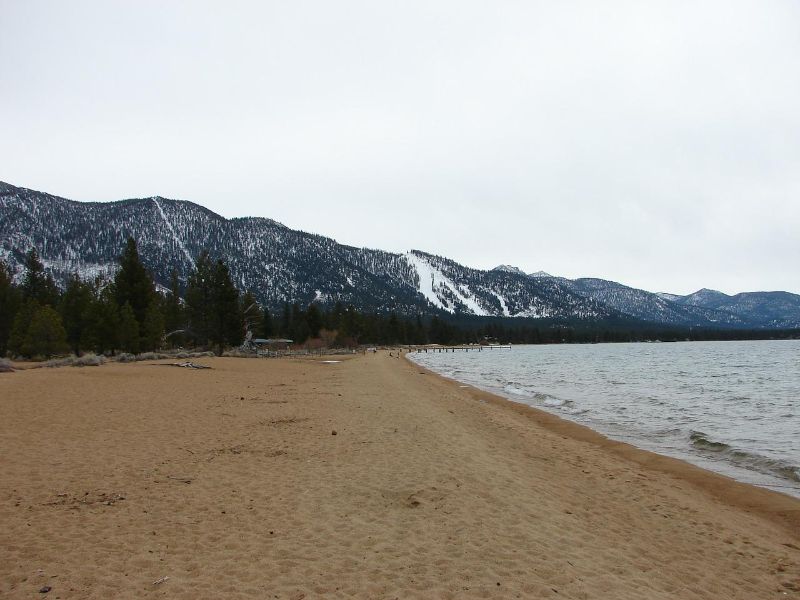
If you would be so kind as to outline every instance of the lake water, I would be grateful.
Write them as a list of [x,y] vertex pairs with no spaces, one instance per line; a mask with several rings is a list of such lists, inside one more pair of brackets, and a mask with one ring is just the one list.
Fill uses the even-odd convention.
[[800,340],[778,341],[708,342],[522,346],[478,352],[412,353],[409,358],[442,375],[584,424],[611,437],[659,453],[676,457],[737,479],[800,497]]

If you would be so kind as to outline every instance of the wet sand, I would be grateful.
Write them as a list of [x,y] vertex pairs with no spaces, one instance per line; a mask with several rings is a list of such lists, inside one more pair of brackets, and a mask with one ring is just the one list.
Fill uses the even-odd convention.
[[143,363],[81,368],[37,369],[0,375],[0,598],[101,598],[489,598],[800,598],[800,500],[735,482],[684,463],[610,441],[585,428],[438,377],[406,361],[381,353],[326,363],[319,360],[196,359],[213,369],[191,370]]

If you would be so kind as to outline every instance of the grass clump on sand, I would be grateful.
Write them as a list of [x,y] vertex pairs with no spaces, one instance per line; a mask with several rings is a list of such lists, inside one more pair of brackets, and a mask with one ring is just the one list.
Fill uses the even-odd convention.
[[208,351],[203,352],[180,352],[175,355],[175,358],[183,359],[190,358],[213,357],[216,356],[214,352]]
[[258,354],[255,352],[246,352],[239,349],[234,349],[226,351],[221,355],[224,357],[247,358],[258,358]]
[[150,352],[145,352],[138,354],[126,353],[122,352],[116,356],[117,362],[128,363],[133,362],[165,359],[178,358],[195,358],[209,356],[214,356],[214,352],[186,352],[172,353]]
[[80,367],[89,366],[99,366],[105,363],[106,360],[104,356],[99,356],[92,353],[88,353],[81,356],[77,356],[73,355],[61,358],[48,360],[42,366],[49,368],[54,368],[66,366]]
[[167,358],[171,358],[171,355],[154,352],[145,352],[140,354],[135,357],[135,361],[154,360],[164,359]]
[[137,355],[130,353],[120,353],[117,357],[117,361],[124,363],[151,360],[155,360],[167,358],[171,358],[170,355],[153,352],[145,352]]

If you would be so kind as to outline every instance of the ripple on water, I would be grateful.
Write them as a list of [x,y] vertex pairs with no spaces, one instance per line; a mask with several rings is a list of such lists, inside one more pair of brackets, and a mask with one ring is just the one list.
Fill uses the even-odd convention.
[[648,449],[665,452],[752,483],[754,472],[764,475],[757,483],[785,487],[788,481],[790,493],[800,496],[798,470],[800,451],[800,372],[797,368],[800,340],[744,342],[705,342],[649,345],[645,354],[642,344],[609,344],[513,347],[508,351],[488,353],[456,353],[411,355],[422,365],[469,384],[491,390],[592,426],[611,437],[644,444]]

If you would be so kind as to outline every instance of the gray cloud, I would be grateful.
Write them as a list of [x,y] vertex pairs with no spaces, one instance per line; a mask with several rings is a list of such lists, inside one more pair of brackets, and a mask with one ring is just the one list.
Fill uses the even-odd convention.
[[568,276],[601,276],[648,289],[686,293],[705,285],[729,292],[758,289],[800,290],[800,35],[800,6],[793,2],[339,2],[245,3],[161,2],[0,2],[0,67],[5,83],[0,99],[0,179],[81,200],[107,200],[156,194],[193,200],[227,216],[262,215],[351,244],[402,250],[413,247],[446,255],[472,266],[488,268],[502,262]]

